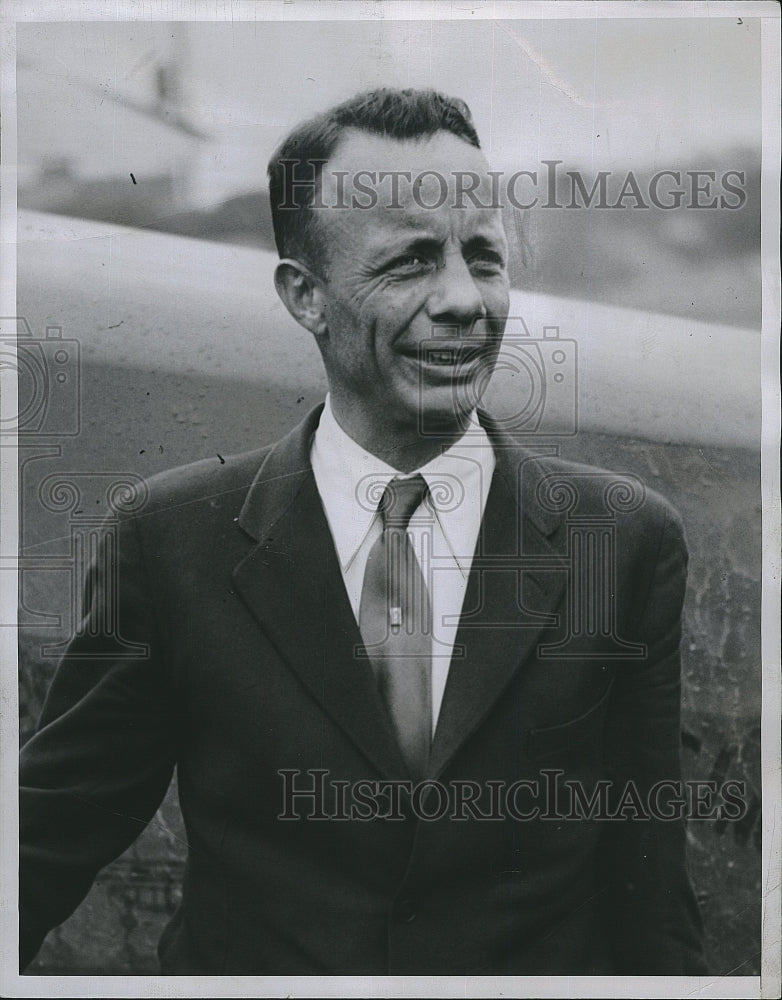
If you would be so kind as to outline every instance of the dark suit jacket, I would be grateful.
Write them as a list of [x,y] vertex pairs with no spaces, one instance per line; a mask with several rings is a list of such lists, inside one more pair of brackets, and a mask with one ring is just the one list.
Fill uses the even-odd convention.
[[[405,803],[401,819],[279,819],[285,808],[283,771],[298,772],[296,788],[312,787],[312,769],[327,771],[326,782],[408,778],[366,661],[354,656],[360,641],[308,459],[318,410],[276,446],[225,461],[209,460],[153,478],[146,508],[122,521],[117,554],[105,548],[96,562],[90,593],[99,595],[116,555],[120,630],[123,640],[146,648],[106,657],[106,629],[96,599],[59,667],[35,735],[21,755],[21,889],[22,964],[29,962],[47,931],[68,916],[87,892],[97,871],[129,845],[158,808],[176,765],[188,846],[183,902],[160,942],[164,972],[206,974],[694,974],[703,972],[698,914],[686,871],[683,824],[670,820],[565,818],[572,805],[544,803],[549,815],[523,819],[487,797],[520,781],[576,781],[587,795],[606,782],[613,805],[629,780],[643,797],[658,779],[678,779],[680,615],[686,576],[686,553],[678,517],[660,496],[608,494],[606,474],[519,449],[489,423],[497,460],[433,747],[430,776],[452,791],[455,782],[474,782],[481,796],[479,813],[418,820]],[[577,557],[605,592],[599,600],[572,567]],[[523,790],[510,806],[533,812]],[[298,798],[299,815],[311,812],[312,800]],[[335,813],[329,792],[321,813]]]

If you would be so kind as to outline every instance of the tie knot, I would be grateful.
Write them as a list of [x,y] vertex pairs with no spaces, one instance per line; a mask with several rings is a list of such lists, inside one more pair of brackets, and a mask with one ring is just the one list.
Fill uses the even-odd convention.
[[406,478],[395,478],[389,482],[382,496],[379,507],[384,527],[390,526],[402,529],[406,529],[413,513],[423,501],[428,491],[427,482],[421,474]]

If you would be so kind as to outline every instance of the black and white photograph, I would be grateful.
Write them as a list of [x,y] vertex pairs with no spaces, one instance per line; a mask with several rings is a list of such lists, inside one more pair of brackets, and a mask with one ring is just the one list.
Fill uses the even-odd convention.
[[772,3],[397,2],[385,0],[38,2],[3,8],[0,367],[2,733],[2,995],[7,996],[748,997],[780,995],[780,596],[779,357],[780,5]]

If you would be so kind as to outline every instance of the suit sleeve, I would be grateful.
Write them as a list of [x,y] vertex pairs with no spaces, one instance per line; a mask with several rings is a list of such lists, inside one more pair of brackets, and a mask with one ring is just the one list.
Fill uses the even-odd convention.
[[609,892],[605,900],[616,969],[624,974],[699,975],[707,973],[703,956],[701,919],[687,870],[685,821],[669,800],[681,790],[680,735],[681,615],[685,592],[688,556],[680,520],[672,508],[663,502],[662,526],[653,535],[652,558],[645,576],[647,583],[638,603],[636,640],[646,644],[645,658],[618,666],[606,732],[606,760],[616,808],[621,801],[630,802],[633,787],[639,792],[636,801],[648,807],[649,819],[637,816],[631,803],[621,819],[609,823],[603,841],[603,860]]
[[20,968],[30,963],[49,930],[67,918],[87,894],[97,873],[134,841],[157,810],[171,779],[175,757],[175,722],[171,712],[172,697],[161,661],[154,609],[133,518],[104,533],[87,575],[83,615],[55,673],[35,735],[22,750],[20,764],[20,857],[19,862]]

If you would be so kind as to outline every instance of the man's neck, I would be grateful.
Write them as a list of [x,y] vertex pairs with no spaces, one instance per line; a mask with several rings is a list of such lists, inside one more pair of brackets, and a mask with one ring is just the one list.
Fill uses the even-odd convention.
[[422,435],[417,427],[405,427],[389,423],[380,429],[364,421],[351,419],[352,414],[336,406],[332,396],[331,406],[335,419],[344,432],[365,450],[396,470],[405,474],[421,468],[461,439],[465,432],[465,426],[446,426],[439,432]]

